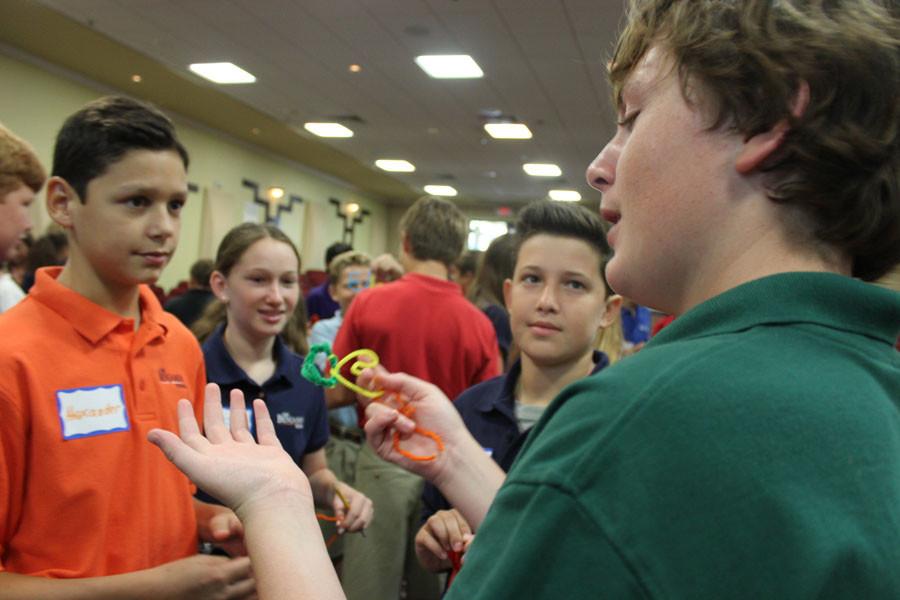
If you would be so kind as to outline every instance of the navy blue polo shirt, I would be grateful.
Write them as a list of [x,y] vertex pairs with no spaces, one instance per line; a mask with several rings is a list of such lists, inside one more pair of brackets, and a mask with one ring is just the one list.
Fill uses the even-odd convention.
[[329,434],[323,389],[301,377],[302,358],[285,346],[280,337],[276,337],[273,350],[276,366],[274,374],[261,386],[256,383],[237,365],[228,352],[223,341],[224,326],[219,326],[209,337],[202,346],[208,382],[217,383],[222,390],[223,408],[229,408],[229,394],[232,389],[240,389],[244,393],[251,425],[253,421],[251,403],[253,399],[260,398],[265,402],[272,418],[277,436],[282,446],[299,466],[305,456],[324,447]]
[[[504,471],[508,471],[515,459],[530,430],[520,432],[515,413],[515,390],[521,371],[521,363],[517,360],[507,373],[471,387],[458,396],[453,403],[459,412],[468,430]],[[426,483],[423,493],[422,523],[435,512],[452,507],[433,484]],[[594,351],[593,355],[594,365],[592,375],[609,365],[608,357],[600,351]]]

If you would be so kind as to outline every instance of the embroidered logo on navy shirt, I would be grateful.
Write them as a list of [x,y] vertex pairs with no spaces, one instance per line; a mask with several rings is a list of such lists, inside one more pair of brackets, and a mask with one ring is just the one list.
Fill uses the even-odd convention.
[[304,416],[294,416],[287,412],[281,412],[276,415],[276,423],[279,425],[291,426],[299,430],[304,428]]
[[169,374],[164,368],[160,368],[158,372],[160,383],[174,385],[181,388],[188,388],[182,375],[178,374]]

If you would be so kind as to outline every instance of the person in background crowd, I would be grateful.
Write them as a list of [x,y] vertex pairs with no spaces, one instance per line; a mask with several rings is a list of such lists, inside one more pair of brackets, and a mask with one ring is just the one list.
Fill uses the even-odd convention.
[[464,296],[469,297],[470,288],[474,281],[483,252],[479,250],[467,250],[461,256],[451,267],[450,272],[450,278],[459,285]]
[[188,290],[184,293],[168,301],[164,306],[165,310],[175,315],[189,329],[200,316],[205,308],[214,297],[210,289],[209,279],[213,269],[213,261],[209,259],[200,259],[191,266]]
[[[290,350],[280,336],[294,316],[301,297],[299,280],[300,258],[293,242],[279,229],[272,225],[245,223],[232,229],[220,242],[210,282],[216,301],[196,324],[197,333],[204,341],[202,346],[209,382],[217,384],[228,398],[232,390],[240,390],[244,396],[263,399],[271,413],[276,415],[276,433],[281,443],[307,475],[313,487],[317,504],[334,511],[340,533],[361,531],[372,520],[372,501],[351,486],[338,480],[328,467],[324,448],[329,436],[323,390],[301,377],[302,357]],[[235,414],[226,401],[224,408],[230,419],[247,417],[243,412]],[[217,500],[202,494],[204,500]],[[213,329],[207,336],[204,330]]]
[[30,230],[32,223],[29,208],[46,178],[46,173],[31,146],[0,123],[0,262],[7,260],[7,252]]
[[[311,290],[306,297],[306,307],[309,320],[314,323],[321,319],[331,318],[338,309],[340,304],[329,294],[329,283],[327,280]],[[328,272],[330,264],[334,257],[338,255],[353,249],[351,245],[343,242],[335,242],[326,249],[325,258],[325,271]]]
[[512,277],[516,259],[516,241],[512,234],[504,234],[494,239],[480,258],[475,277],[467,296],[476,306],[482,310],[492,323],[496,334],[501,360],[505,371],[508,365],[515,361],[517,352],[513,346],[512,333],[510,329],[509,316],[504,300],[504,282]]

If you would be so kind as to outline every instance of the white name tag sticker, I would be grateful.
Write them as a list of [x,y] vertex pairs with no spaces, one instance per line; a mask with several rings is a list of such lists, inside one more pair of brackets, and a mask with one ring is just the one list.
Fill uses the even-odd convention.
[[[230,430],[231,415],[231,411],[229,407],[222,407],[223,414],[223,418],[225,427]],[[250,433],[254,433],[254,424],[253,411],[249,408],[245,408],[247,419],[248,426]]]
[[56,392],[63,437],[66,440],[129,430],[130,426],[121,385],[114,385],[60,390]]

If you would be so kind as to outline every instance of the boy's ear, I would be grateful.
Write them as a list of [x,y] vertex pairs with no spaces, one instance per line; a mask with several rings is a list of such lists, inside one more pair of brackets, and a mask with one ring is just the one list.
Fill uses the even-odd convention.
[[48,180],[46,190],[46,205],[49,216],[58,224],[65,229],[71,229],[73,225],[71,207],[73,203],[79,202],[79,196],[66,180],[58,176],[53,176]]
[[607,298],[606,302],[605,313],[601,320],[601,328],[605,328],[615,323],[621,316],[621,309],[623,300],[621,295],[613,294]]
[[503,283],[503,298],[506,309],[509,310],[510,303],[511,299],[512,281],[511,279],[505,279]]
[[406,232],[401,232],[401,246],[402,252],[408,256],[412,256],[411,251],[411,246]]
[[227,284],[225,276],[220,271],[213,271],[210,276],[210,286],[211,290],[218,300],[224,303],[228,303]]
[[[754,171],[780,147],[790,127],[787,119],[781,119],[770,129],[755,135],[744,141],[743,146],[735,161],[735,167],[738,173],[748,175]],[[804,81],[800,81],[791,108],[792,117],[798,118],[803,115],[809,103],[810,96],[809,85]]]

